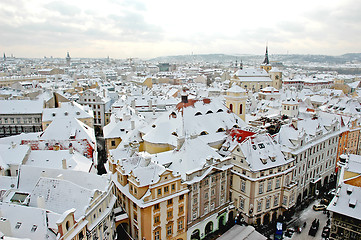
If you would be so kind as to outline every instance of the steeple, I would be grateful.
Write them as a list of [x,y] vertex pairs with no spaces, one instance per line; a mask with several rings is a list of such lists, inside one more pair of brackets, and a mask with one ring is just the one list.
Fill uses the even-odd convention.
[[266,46],[266,49],[265,58],[263,62],[263,64],[268,65],[269,64],[268,51],[268,46]]
[[71,66],[70,65],[71,58],[69,52],[67,52],[66,60],[67,66]]

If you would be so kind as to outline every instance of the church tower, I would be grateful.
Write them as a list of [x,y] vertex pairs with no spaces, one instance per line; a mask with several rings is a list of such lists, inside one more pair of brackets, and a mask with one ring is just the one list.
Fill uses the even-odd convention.
[[66,61],[66,65],[69,67],[70,66],[71,58],[69,54],[69,52],[67,52]]
[[245,114],[246,106],[247,94],[246,90],[235,84],[231,87],[231,88],[226,91],[226,95],[225,97],[226,101],[226,105],[230,110],[236,114],[243,120],[245,120]]
[[264,69],[267,73],[268,72],[272,69],[272,67],[269,61],[268,54],[268,46],[266,46],[266,51],[264,60],[260,67],[262,68],[260,69]]

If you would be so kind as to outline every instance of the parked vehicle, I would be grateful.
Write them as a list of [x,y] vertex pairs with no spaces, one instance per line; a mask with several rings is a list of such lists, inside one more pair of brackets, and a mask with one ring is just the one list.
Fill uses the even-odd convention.
[[330,201],[328,199],[324,198],[322,200],[321,198],[320,204],[327,205],[329,205]]
[[322,204],[316,204],[318,205],[313,205],[313,210],[317,211],[321,211],[326,210],[327,206]]
[[328,239],[330,235],[330,228],[327,226],[326,225],[323,229],[321,237],[324,239]]

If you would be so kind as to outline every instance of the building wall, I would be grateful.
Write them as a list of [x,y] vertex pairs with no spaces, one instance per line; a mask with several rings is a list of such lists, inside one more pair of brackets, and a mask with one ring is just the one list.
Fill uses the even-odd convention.
[[21,133],[38,132],[42,131],[41,118],[41,113],[37,114],[4,114],[0,115],[0,137],[9,136],[19,134]]

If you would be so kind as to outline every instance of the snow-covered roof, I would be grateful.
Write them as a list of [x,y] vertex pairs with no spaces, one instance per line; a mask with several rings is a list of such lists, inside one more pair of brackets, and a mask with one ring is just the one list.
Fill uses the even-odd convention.
[[35,166],[48,168],[63,169],[63,160],[65,160],[67,169],[79,171],[88,172],[91,170],[93,164],[92,160],[85,157],[77,151],[70,153],[69,150],[57,150],[59,151],[51,150],[38,150],[30,152],[28,160],[25,164],[31,166]]
[[180,149],[176,150],[173,150],[161,153],[153,154],[152,157],[152,161],[167,167],[169,169],[173,170],[177,174],[181,174],[183,180],[186,180],[186,173],[192,172],[196,170],[202,169],[206,163],[206,159],[210,158],[219,159],[224,158],[218,154],[215,149],[211,147],[199,137],[191,137],[185,139]]
[[[93,189],[87,189],[66,180],[53,178],[40,177],[37,183],[32,191],[30,197],[31,195],[29,206],[38,207],[38,197],[43,197],[45,201],[45,208],[51,211],[61,214],[66,211],[72,208],[76,208],[75,217],[76,220],[85,214],[85,208],[90,202],[94,194]],[[64,196],[66,196],[66,201],[64,201]]]
[[356,219],[361,220],[361,214],[360,216],[361,208],[361,188],[356,186],[349,185],[344,183],[341,183],[338,190],[337,191],[336,195],[332,200],[327,209],[328,210],[332,212]]
[[96,138],[95,137],[94,129],[88,126],[82,122],[74,118],[55,118],[45,130],[41,136],[40,135],[40,140],[70,140],[74,135],[74,139],[87,139],[90,145],[95,149]]
[[[55,240],[56,236],[53,232],[48,229],[48,223],[50,226],[54,225],[51,219],[47,219],[48,214],[46,209],[42,209],[35,207],[29,207],[20,205],[5,203],[0,203],[0,210],[1,214],[0,221],[0,231],[4,233],[7,236],[12,237],[15,239],[21,238],[22,239],[51,239]],[[6,237],[4,239],[12,239]]]
[[43,109],[43,102],[38,100],[0,100],[0,114],[41,114]]
[[4,167],[3,166],[4,164],[11,165],[21,165],[24,161],[26,157],[26,154],[30,151],[30,147],[26,145],[10,144],[12,145],[4,144],[0,144],[0,166]]
[[246,160],[249,164],[250,169],[253,171],[262,171],[262,170],[276,167],[284,165],[290,162],[290,159],[286,159],[286,158],[281,150],[281,146],[276,142],[273,139],[268,133],[260,133],[247,137],[246,140],[239,144],[240,151],[242,152]]
[[200,138],[207,138],[207,143],[212,143],[226,137],[224,130],[230,129],[236,125],[241,127],[246,125],[242,119],[232,112],[229,112],[227,107],[217,99],[209,99],[197,100],[189,99],[187,103],[179,103],[176,107],[171,109],[163,114],[152,124],[140,130],[144,133],[143,139],[148,142],[169,144],[176,147],[178,137],[184,136],[199,135]]
[[57,108],[47,108],[43,109],[42,118],[42,122],[52,121],[56,118],[70,118],[68,117],[80,119],[89,118],[93,118],[93,111],[75,102],[63,102],[65,103],[61,103],[61,107]]

